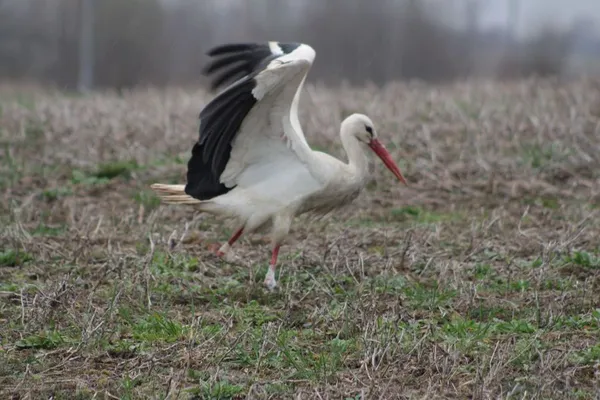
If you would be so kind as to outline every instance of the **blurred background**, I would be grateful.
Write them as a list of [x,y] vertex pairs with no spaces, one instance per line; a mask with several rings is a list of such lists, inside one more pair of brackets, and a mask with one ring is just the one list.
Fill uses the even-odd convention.
[[418,79],[430,82],[444,82],[471,77],[506,79],[534,75],[558,75],[568,77],[600,73],[600,0],[215,0],[0,0],[0,80],[33,82],[54,85],[67,89],[113,88],[122,89],[140,85],[163,86],[204,84],[201,69],[206,60],[204,53],[210,46],[230,41],[255,41],[270,40],[307,42],[316,49],[317,57],[310,79],[321,83],[382,84],[388,81]]

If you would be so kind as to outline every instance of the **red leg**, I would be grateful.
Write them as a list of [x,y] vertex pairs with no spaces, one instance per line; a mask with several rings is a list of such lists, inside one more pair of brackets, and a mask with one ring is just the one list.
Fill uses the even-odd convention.
[[272,256],[270,264],[271,266],[275,266],[277,264],[278,254],[280,249],[280,245],[276,245],[272,252]]
[[243,232],[243,228],[239,228],[233,235],[229,240],[228,243],[230,246],[234,244],[241,236]]
[[238,229],[224,245],[218,250],[216,254],[220,257],[224,255],[225,253],[229,248],[231,246],[240,238],[243,232],[243,227]]
[[272,256],[271,260],[270,265],[265,278],[264,283],[269,289],[274,289],[276,285],[275,274],[278,255],[280,249],[280,245],[276,245],[272,251]]

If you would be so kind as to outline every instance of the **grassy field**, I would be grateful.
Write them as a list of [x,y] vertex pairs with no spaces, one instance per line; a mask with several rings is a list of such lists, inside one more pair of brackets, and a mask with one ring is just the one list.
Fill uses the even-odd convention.
[[298,218],[280,256],[279,289],[271,294],[261,286],[270,256],[268,240],[256,233],[234,245],[235,257],[219,260],[212,252],[234,229],[229,222],[194,213],[192,208],[161,205],[149,190],[151,182],[184,183],[186,165],[197,130],[197,114],[212,94],[197,90],[143,90],[75,96],[55,92],[5,87],[0,90],[0,397],[18,399],[189,399],[265,398],[358,399],[396,398],[409,399],[598,399],[600,369],[600,84],[592,81],[565,82],[532,80],[502,83],[472,82],[443,87],[409,84],[329,90],[309,85],[303,99],[301,117],[310,145],[343,158],[337,134],[340,120],[355,110],[370,115],[411,185],[405,188],[379,163],[373,163],[373,179],[356,203],[324,219]]

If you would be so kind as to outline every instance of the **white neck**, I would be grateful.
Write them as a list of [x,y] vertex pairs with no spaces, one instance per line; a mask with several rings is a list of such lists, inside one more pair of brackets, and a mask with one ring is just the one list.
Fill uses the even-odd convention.
[[340,133],[342,144],[347,154],[348,160],[348,166],[356,179],[362,181],[368,176],[368,160],[367,155],[365,152],[365,146],[349,131],[342,129]]

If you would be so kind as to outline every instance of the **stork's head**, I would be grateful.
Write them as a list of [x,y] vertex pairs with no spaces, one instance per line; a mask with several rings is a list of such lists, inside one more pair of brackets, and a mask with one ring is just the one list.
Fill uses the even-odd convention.
[[371,119],[363,114],[355,113],[346,118],[342,123],[342,132],[346,132],[355,137],[359,142],[368,146],[383,162],[386,166],[402,183],[407,184],[406,181],[398,167],[385,147],[378,138],[377,132]]

